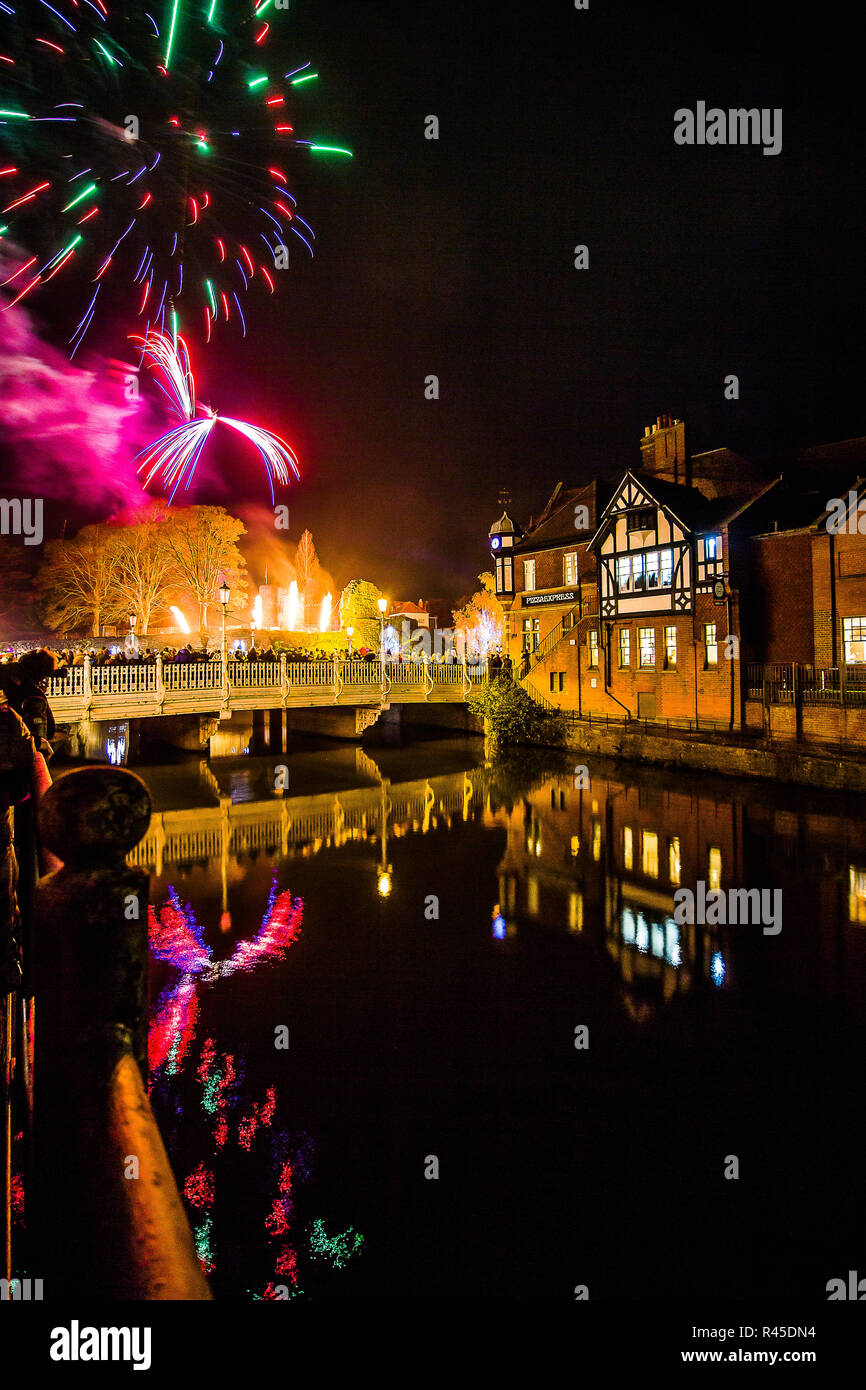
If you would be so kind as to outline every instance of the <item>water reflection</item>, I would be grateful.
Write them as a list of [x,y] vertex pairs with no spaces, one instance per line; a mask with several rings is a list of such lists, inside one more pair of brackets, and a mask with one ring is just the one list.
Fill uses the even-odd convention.
[[[622,1260],[635,1219],[650,1220],[645,1193],[623,1157],[633,1141],[651,1154],[663,1138],[675,1154],[645,1168],[648,1185],[677,1170],[703,1175],[707,1148],[728,1152],[730,1113],[775,1173],[785,1166],[765,1133],[776,1133],[777,1048],[784,1037],[792,1076],[818,1065],[810,1031],[818,1018],[862,1018],[866,990],[866,822],[839,798],[606,766],[582,780],[560,755],[479,763],[479,745],[455,742],[425,749],[286,754],[295,795],[273,793],[272,764],[255,758],[143,771],[156,797],[151,827],[131,858],[151,873],[154,1004],[150,1042],[154,1101],[194,1226],[199,1254],[220,1296],[262,1298],[380,1292],[450,1295],[461,1278],[504,1293],[530,1264],[535,1282],[571,1277],[566,1254],[535,1238],[536,1193],[524,1211],[509,1207],[506,1147],[525,1183],[561,1149],[548,1185],[551,1209],[582,1210],[585,1238]],[[783,888],[785,925],[779,937],[763,937],[760,927],[677,923],[673,894],[702,880],[713,889]],[[454,1153],[472,1152],[477,1171],[448,1219],[426,1211],[423,1180],[406,1174],[445,1132]],[[598,1081],[564,1067],[556,1038],[590,1022]],[[788,1272],[798,1260],[781,1196],[778,1227],[760,1257]],[[593,1214],[600,1172],[623,1194],[619,1213]],[[750,1100],[741,1102],[743,1072],[730,1061],[746,1031]],[[461,1263],[453,1230],[483,1227]],[[705,1097],[710,1074],[713,1106],[683,1110],[678,1093]],[[712,1201],[710,1178],[691,1177],[691,1200]],[[562,1114],[582,1117],[577,1139],[557,1129]],[[805,1180],[790,1160],[788,1207]],[[291,1024],[291,1047],[281,1052],[272,1034]],[[550,1154],[538,1151],[538,1124],[552,1135]],[[502,1069],[503,1055],[516,1063],[514,1090]],[[701,1268],[715,1269],[723,1254],[712,1251]],[[503,1235],[520,1233],[513,1257]]]

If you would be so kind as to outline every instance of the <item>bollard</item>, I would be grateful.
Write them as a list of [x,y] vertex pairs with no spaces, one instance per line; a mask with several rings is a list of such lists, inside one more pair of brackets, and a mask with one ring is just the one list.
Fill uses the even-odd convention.
[[145,834],[150,820],[150,797],[144,781],[125,769],[93,767],[71,772],[49,789],[39,809],[40,838],[64,866],[39,880],[35,909],[36,1009],[33,1218],[35,1243],[33,1275],[43,1279],[45,1298],[205,1300],[212,1297],[195,1254],[192,1234],[145,1089],[147,1024],[147,874],[126,865],[126,856]]

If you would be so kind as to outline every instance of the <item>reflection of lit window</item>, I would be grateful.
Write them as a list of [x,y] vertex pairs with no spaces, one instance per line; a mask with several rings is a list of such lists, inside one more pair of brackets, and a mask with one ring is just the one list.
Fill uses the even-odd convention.
[[651,948],[653,956],[661,959],[664,954],[664,927],[660,924],[654,923],[652,926],[651,935],[652,943]]
[[568,923],[570,931],[579,932],[583,930],[583,896],[581,893],[572,891],[569,895],[569,914]]
[[623,939],[628,945],[634,942],[636,934],[636,925],[634,916],[630,910],[625,908],[622,914],[622,931]]
[[530,875],[527,880],[527,909],[530,915],[537,915],[539,910],[539,887],[537,878],[533,875]]
[[671,884],[675,886],[679,885],[681,881],[681,865],[680,842],[678,837],[673,837],[669,843],[669,876]]
[[505,939],[506,933],[506,923],[504,917],[499,913],[497,904],[497,909],[495,909],[493,918],[492,929],[493,935],[495,939],[501,940]]
[[625,870],[631,870],[633,867],[633,833],[631,827],[627,826],[623,828],[623,862]]
[[679,928],[675,922],[669,919],[666,923],[665,928],[666,943],[665,954],[667,960],[675,969],[681,965],[681,949]]
[[654,832],[643,831],[641,836],[642,854],[642,871],[646,876],[657,878],[659,874],[658,835]]
[[573,835],[570,842],[571,851],[571,855],[575,857],[579,854],[580,848],[580,843],[579,836]]
[[592,855],[595,862],[600,861],[601,849],[601,826],[600,821],[593,821],[592,846]]
[[636,934],[636,944],[639,951],[646,953],[649,947],[649,930],[648,925],[642,914],[638,914]]
[[721,850],[714,847],[710,847],[709,852],[709,879],[708,886],[710,890],[717,890],[721,887],[722,869],[722,861]]
[[714,984],[719,987],[723,984],[726,973],[726,967],[724,958],[720,952],[715,952],[712,958],[710,968],[711,978]]
[[849,920],[858,924],[866,924],[866,871],[850,865],[849,872]]

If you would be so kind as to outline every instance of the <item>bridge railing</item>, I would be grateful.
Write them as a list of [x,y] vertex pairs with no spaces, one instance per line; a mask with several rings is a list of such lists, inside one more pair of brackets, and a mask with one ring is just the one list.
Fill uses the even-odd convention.
[[276,661],[245,661],[229,660],[228,665],[229,684],[238,688],[264,688],[281,685],[281,670],[280,663]]
[[175,691],[220,689],[223,683],[222,662],[218,660],[206,662],[163,663],[163,683],[166,690]]
[[[333,663],[329,661],[289,662],[286,667],[288,685],[327,687],[334,685],[334,674]],[[276,666],[277,678],[279,682],[279,666]]]

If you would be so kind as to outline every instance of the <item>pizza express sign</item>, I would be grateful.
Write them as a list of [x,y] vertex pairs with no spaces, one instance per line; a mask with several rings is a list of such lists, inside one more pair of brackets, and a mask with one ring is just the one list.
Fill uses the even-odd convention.
[[555,604],[574,603],[578,601],[578,591],[574,589],[565,589],[554,592],[533,594],[523,594],[523,607],[542,606]]

